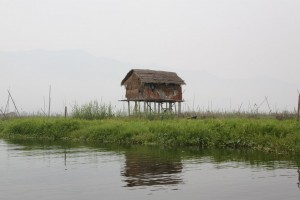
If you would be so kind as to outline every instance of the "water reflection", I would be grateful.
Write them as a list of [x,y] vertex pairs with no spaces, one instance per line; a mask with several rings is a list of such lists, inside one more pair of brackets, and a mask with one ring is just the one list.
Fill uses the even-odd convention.
[[152,148],[146,147],[143,148],[139,147],[138,149],[134,148],[128,149],[125,153],[125,164],[121,172],[122,176],[125,176],[126,187],[145,186],[168,185],[176,185],[184,182],[181,177],[182,168],[181,157],[175,149],[172,153],[155,147]]
[[297,184],[299,189],[300,187],[300,170],[299,169],[297,170],[298,174],[298,183]]
[[[177,148],[169,149],[156,147],[136,146],[128,146],[76,143],[70,142],[37,141],[7,140],[6,142],[8,147],[7,151],[9,155],[21,157],[25,160],[45,160],[50,164],[57,166],[57,162],[63,162],[65,169],[77,169],[84,164],[88,167],[92,166],[94,169],[101,168],[105,162],[110,163],[114,159],[118,160],[114,164],[118,163],[117,170],[117,174],[122,181],[121,185],[128,189],[157,187],[166,188],[165,186],[174,186],[176,187],[185,185],[190,181],[186,177],[187,171],[197,171],[197,175],[201,174],[201,179],[205,179],[210,180],[213,175],[210,176],[199,172],[204,171],[210,172],[215,170],[216,174],[225,169],[231,168],[246,169],[252,168],[252,172],[257,174],[261,171],[261,178],[267,178],[265,171],[273,172],[274,170],[283,169],[280,176],[287,176],[292,179],[292,187],[296,189],[300,188],[300,173],[299,168],[300,164],[299,157],[270,154],[265,154],[261,152],[245,150],[226,150],[187,148]],[[101,177],[102,180],[106,178],[110,181],[111,172],[105,177]],[[207,164],[215,169],[210,169],[204,168]],[[293,172],[286,173],[285,169],[291,169]],[[102,171],[96,171],[99,175]],[[97,179],[96,184],[101,179]]]

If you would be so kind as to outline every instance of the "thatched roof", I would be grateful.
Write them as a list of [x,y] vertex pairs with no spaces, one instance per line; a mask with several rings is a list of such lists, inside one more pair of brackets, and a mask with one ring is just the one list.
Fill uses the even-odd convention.
[[181,79],[175,72],[157,71],[145,69],[131,69],[133,70],[129,71],[125,78],[122,80],[121,85],[124,85],[125,81],[134,73],[139,77],[142,83],[156,83],[163,84],[161,83],[168,84],[176,84],[181,85],[185,84],[184,80]]

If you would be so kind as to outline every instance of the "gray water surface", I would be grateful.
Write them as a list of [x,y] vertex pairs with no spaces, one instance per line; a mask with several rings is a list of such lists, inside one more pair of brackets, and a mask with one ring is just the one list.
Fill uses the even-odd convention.
[[281,199],[298,200],[300,196],[298,167],[300,163],[299,157],[286,157],[251,151],[203,149],[189,148],[174,148],[135,146],[122,146],[93,144],[59,143],[40,141],[8,141],[0,140],[0,199],[7,200],[48,200],[105,199],[109,200],[140,199],[204,199],[208,200],[219,199],[225,200],[240,199],[261,199],[268,200]]

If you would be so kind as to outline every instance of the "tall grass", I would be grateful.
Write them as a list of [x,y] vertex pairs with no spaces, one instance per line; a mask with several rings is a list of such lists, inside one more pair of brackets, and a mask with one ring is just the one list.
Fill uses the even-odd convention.
[[81,106],[77,105],[74,106],[72,110],[72,117],[79,119],[84,119],[88,120],[97,119],[111,118],[114,116],[113,111],[111,104],[107,105],[103,103],[99,102],[95,100]]

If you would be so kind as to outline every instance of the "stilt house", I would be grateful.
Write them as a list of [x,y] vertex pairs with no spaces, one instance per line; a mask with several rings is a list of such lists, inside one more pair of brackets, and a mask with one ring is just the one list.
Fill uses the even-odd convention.
[[[124,84],[126,91],[126,100],[122,100],[128,102],[129,113],[130,115],[130,102],[135,102],[135,112],[140,111],[140,102],[144,102],[144,111],[157,112],[164,111],[173,110],[174,105],[176,109],[176,103],[178,103],[177,113],[181,113],[181,102],[183,101],[182,94],[182,87],[185,83],[175,72],[157,71],[145,69],[131,69],[121,83],[122,87]],[[154,110],[153,107],[153,103],[154,105]]]

